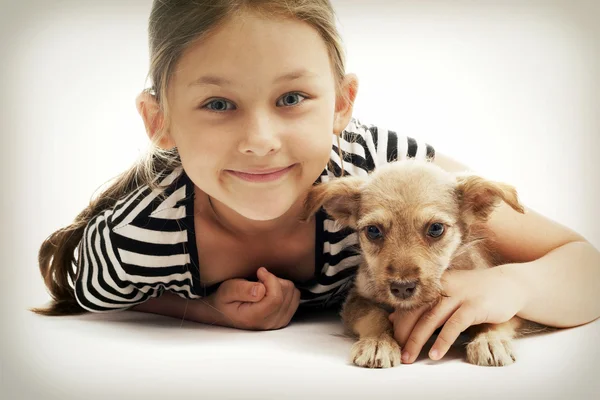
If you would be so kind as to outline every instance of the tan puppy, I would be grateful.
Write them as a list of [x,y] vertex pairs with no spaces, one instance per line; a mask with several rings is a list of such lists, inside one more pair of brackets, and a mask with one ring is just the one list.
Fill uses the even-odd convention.
[[[389,367],[400,364],[401,349],[393,337],[393,328],[388,318],[391,309],[410,309],[426,305],[434,306],[442,294],[441,276],[447,268],[466,269],[486,268],[501,263],[493,256],[484,224],[496,205],[502,200],[519,212],[524,213],[514,188],[505,184],[492,182],[476,176],[451,174],[430,162],[407,160],[388,164],[379,168],[366,178],[354,177],[339,178],[313,187],[305,202],[306,218],[312,215],[321,207],[342,226],[348,226],[357,231],[364,262],[359,266],[355,282],[342,309],[342,319],[351,334],[358,336],[358,340],[352,347],[351,358],[356,365],[373,368]],[[467,362],[479,365],[507,365],[515,361],[510,343],[523,321],[516,317],[506,323],[498,325],[483,324],[469,329],[472,340],[467,346]]]

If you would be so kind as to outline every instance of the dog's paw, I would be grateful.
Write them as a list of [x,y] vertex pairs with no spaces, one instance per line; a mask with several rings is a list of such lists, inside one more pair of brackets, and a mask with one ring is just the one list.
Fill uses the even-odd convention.
[[351,350],[351,358],[353,363],[358,366],[369,368],[388,368],[401,364],[401,349],[397,342],[391,337],[377,338],[379,339],[371,338],[361,339],[355,342]]
[[469,363],[482,366],[506,366],[514,363],[516,359],[514,353],[510,339],[493,333],[486,333],[478,336],[472,342],[468,343],[466,348],[467,360]]

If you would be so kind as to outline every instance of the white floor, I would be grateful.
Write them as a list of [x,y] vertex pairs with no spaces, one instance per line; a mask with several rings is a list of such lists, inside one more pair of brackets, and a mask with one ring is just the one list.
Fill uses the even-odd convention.
[[598,399],[600,384],[597,373],[600,369],[600,321],[581,327],[518,340],[516,344],[518,363],[502,368],[475,367],[464,362],[460,346],[453,349],[442,362],[434,362],[422,357],[417,363],[384,370],[369,370],[353,366],[348,361],[351,340],[341,336],[341,326],[336,315],[326,314],[300,318],[282,331],[248,332],[181,322],[173,319],[130,312],[107,316],[94,315],[56,320],[20,313],[11,324],[11,331],[20,333],[12,342],[2,369],[4,399],[165,399],[186,398],[209,399],[370,399],[379,398],[458,399]]
[[[477,368],[464,363],[459,356],[436,364],[426,360],[388,370],[365,370],[348,365],[350,341],[337,335],[342,331],[336,316],[319,315],[297,321],[284,330],[273,332],[241,332],[134,313],[54,319],[38,317],[24,310],[49,300],[35,262],[40,243],[52,232],[69,223],[102,184],[131,165],[148,142],[133,102],[144,86],[147,63],[146,23],[151,1],[24,0],[3,2],[0,14],[0,164],[2,174],[0,262],[0,400],[39,399],[212,399],[361,398],[476,399],[600,399],[600,323],[517,341],[519,363],[507,368]],[[595,246],[600,247],[600,156],[600,24],[600,2],[596,0],[444,1],[334,0],[348,53],[348,70],[358,74],[361,82],[355,115],[367,123],[379,124],[427,142],[484,175],[516,185],[525,204],[585,235]]]

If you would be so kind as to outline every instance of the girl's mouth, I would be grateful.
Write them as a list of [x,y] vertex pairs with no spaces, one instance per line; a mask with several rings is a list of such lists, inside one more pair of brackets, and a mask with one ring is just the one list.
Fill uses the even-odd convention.
[[241,171],[227,170],[228,173],[245,181],[252,182],[270,182],[275,181],[281,178],[286,175],[290,170],[296,166],[296,163],[286,167],[280,168],[275,168],[260,170],[249,170]]

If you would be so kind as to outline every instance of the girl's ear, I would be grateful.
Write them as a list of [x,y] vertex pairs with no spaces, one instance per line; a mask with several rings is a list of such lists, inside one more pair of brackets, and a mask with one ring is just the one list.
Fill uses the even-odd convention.
[[340,92],[336,99],[334,123],[334,133],[338,135],[346,128],[349,123],[352,116],[353,108],[358,89],[358,77],[354,74],[346,74],[342,83]]
[[[136,106],[139,113],[143,120],[148,137],[153,140],[163,127],[164,121],[164,116],[159,104],[154,96],[146,91],[143,91],[136,99]],[[162,149],[167,150],[176,147],[175,143],[170,134],[168,131],[163,132],[162,136],[156,144]]]

